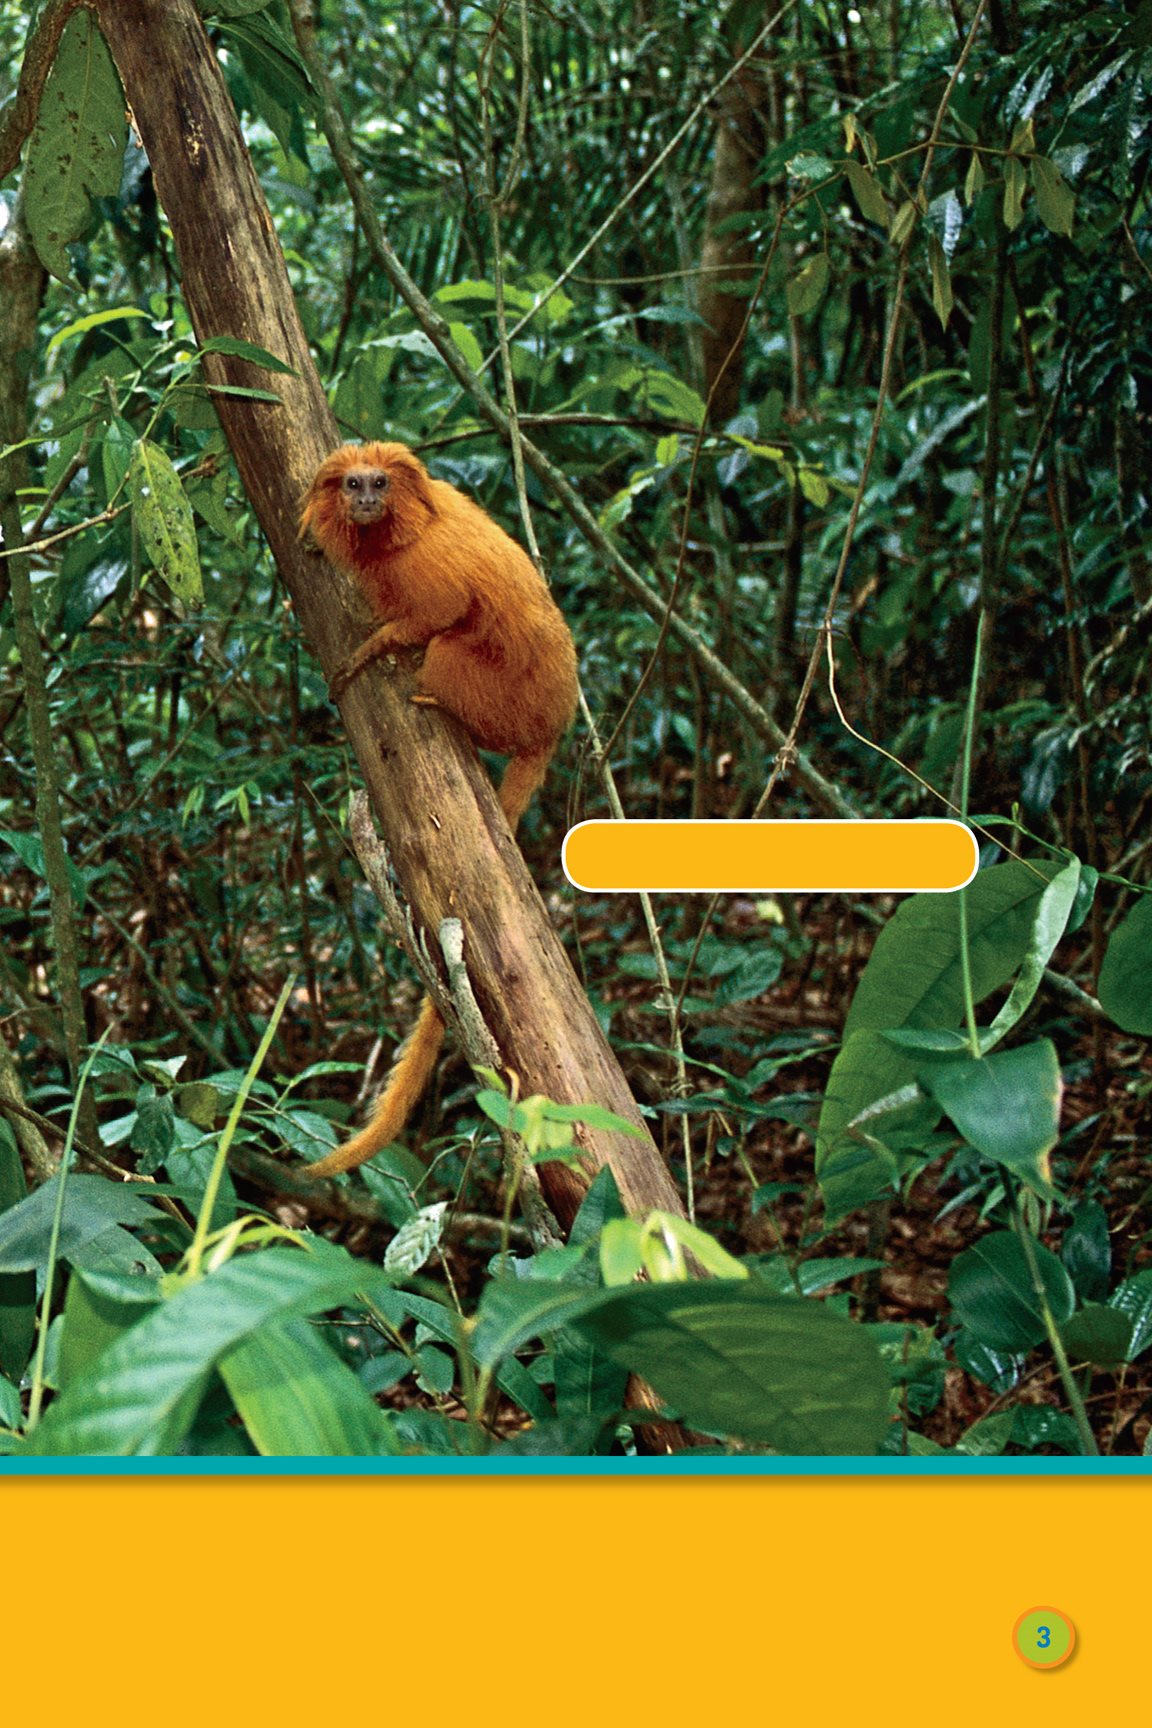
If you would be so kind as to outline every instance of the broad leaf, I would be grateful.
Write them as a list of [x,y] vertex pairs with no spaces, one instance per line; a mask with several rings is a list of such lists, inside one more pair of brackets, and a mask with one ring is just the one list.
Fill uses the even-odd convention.
[[320,1331],[305,1320],[294,1318],[268,1324],[229,1351],[220,1361],[220,1372],[257,1450],[265,1456],[380,1456],[399,1452],[392,1425],[353,1371],[337,1356]]
[[625,1368],[640,1375],[695,1429],[757,1441],[787,1455],[874,1454],[887,1420],[888,1378],[873,1342],[862,1328],[820,1304],[775,1295],[755,1283],[716,1280],[702,1283],[635,1287],[609,1294],[598,1307],[574,1320],[580,1331]]
[[119,193],[127,135],[124,98],[113,60],[90,11],[81,8],[65,26],[40,102],[36,124],[29,143],[24,174],[24,207],[33,244],[44,266],[63,283],[71,282],[71,269],[66,246],[86,236],[92,219],[91,199]]
[[[992,1350],[1018,1354],[1035,1347],[1046,1335],[1046,1326],[1021,1241],[1013,1231],[998,1231],[987,1236],[954,1260],[948,1283],[949,1297],[958,1317],[975,1338]],[[1072,1315],[1075,1301],[1073,1287],[1061,1262],[1037,1241],[1032,1248],[1054,1320],[1060,1325]]]

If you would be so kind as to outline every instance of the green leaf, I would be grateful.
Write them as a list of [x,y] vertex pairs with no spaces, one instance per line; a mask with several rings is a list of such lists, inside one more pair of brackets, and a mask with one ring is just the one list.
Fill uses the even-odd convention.
[[221,1358],[219,1370],[255,1447],[264,1456],[338,1457],[391,1455],[400,1451],[391,1423],[354,1372],[336,1354],[320,1332],[306,1320],[294,1318],[266,1324]]
[[928,252],[932,283],[933,305],[943,329],[947,326],[954,303],[950,272],[942,243],[936,234],[930,232],[927,237]]
[[74,320],[54,333],[47,343],[45,353],[49,354],[59,345],[75,336],[112,322],[135,319],[148,319],[150,315],[141,309],[130,306],[103,309]]
[[1128,1360],[1135,1360],[1152,1342],[1152,1270],[1139,1273],[1120,1284],[1109,1298],[1109,1305],[1117,1309],[1129,1318],[1132,1327]]
[[[977,1340],[994,1350],[1018,1354],[1031,1349],[1046,1337],[1045,1324],[1019,1237],[1009,1230],[990,1233],[953,1262],[948,1284],[949,1297],[960,1321]],[[1058,1259],[1038,1241],[1032,1245],[1048,1301],[1057,1324],[1063,1324],[1073,1313],[1076,1298],[1068,1275]]]
[[128,473],[136,440],[135,429],[121,415],[115,415],[110,421],[103,435],[96,440],[94,454],[98,454],[106,495],[110,500],[120,491]]
[[948,1060],[919,1069],[919,1080],[925,1091],[937,1101],[961,1134],[977,1150],[1007,1167],[1042,1194],[1050,1193],[1049,1153],[1058,1138],[1062,1085],[1057,1053],[1048,1039],[978,1058]]
[[[879,1033],[893,1028],[952,1030],[963,1021],[964,999],[956,896],[920,894],[905,900],[882,931],[860,980],[846,1019],[844,1044],[833,1065],[818,1126],[817,1169],[830,1222],[883,1192],[901,1174],[903,1153],[923,1142],[939,1117],[939,1108],[909,1092],[902,1104],[869,1123],[862,1113],[913,1086],[920,1063],[913,1054],[893,1047]],[[1015,860],[980,871],[967,889],[973,996],[978,1003],[1008,981],[1030,951],[1039,903],[1058,867],[1051,864],[1029,867]]]
[[255,109],[272,131],[286,154],[308,164],[303,116],[315,108],[317,97],[295,44],[271,13],[263,9],[241,17],[234,13],[219,27],[223,38],[235,41]]
[[175,469],[163,449],[148,439],[136,440],[129,470],[129,490],[133,506],[133,520],[150,562],[173,593],[188,606],[200,605],[204,598],[193,513]]
[[1075,197],[1056,164],[1044,157],[1034,155],[1030,164],[1032,185],[1038,212],[1047,229],[1058,234],[1071,235],[1074,221]]
[[203,16],[212,17],[216,16],[233,17],[246,15],[265,9],[272,0],[196,0],[197,8]]
[[1107,1216],[1102,1206],[1096,1200],[1085,1200],[1076,1207],[1064,1234],[1061,1246],[1061,1257],[1080,1298],[1085,1302],[1101,1300],[1107,1295],[1111,1268],[1111,1244]]
[[1110,939],[1099,974],[1099,1000],[1106,1013],[1123,1031],[1146,1036],[1152,1034],[1152,891],[1141,895]]
[[[907,1026],[917,1028],[950,1028],[961,1023],[964,1006],[957,895],[919,894],[904,901],[879,935],[852,1001],[845,1023],[846,1037],[859,1030]],[[977,1004],[1008,981],[1028,953],[1039,902],[1057,868],[1047,863],[1029,865],[1013,860],[981,871],[966,889],[973,996]]]
[[[461,1340],[461,1322],[453,1310],[405,1290],[393,1290],[381,1294],[379,1305],[393,1323],[399,1325],[407,1314],[411,1316],[430,1334],[458,1350]],[[548,1419],[553,1413],[550,1404],[523,1366],[509,1356],[495,1366],[495,1383],[518,1405],[537,1420]],[[531,1289],[532,1285],[515,1278],[493,1280],[485,1288],[485,1295],[498,1283],[514,1286],[518,1289]],[[530,1326],[520,1342],[538,1335]]]
[[[6,843],[17,855],[22,863],[42,879],[47,879],[43,848],[39,834],[30,830],[16,830],[0,829],[0,843]],[[83,910],[86,897],[86,879],[66,856],[65,867],[74,906],[77,911]]]
[[1002,1455],[1012,1436],[1016,1411],[1010,1410],[992,1414],[973,1423],[965,1432],[954,1449],[959,1455],[983,1457]]
[[142,1088],[142,1094],[137,1103],[136,1118],[130,1138],[130,1146],[156,1166],[162,1162],[174,1143],[176,1135],[174,1103],[170,1095],[156,1096],[153,1087]]
[[[598,1172],[581,1201],[580,1208],[569,1232],[568,1241],[571,1246],[582,1246],[593,1241],[609,1220],[624,1218],[625,1211],[611,1166],[604,1165]],[[589,1280],[594,1281],[594,1273],[589,1273]]]
[[116,195],[120,188],[127,133],[124,98],[113,60],[89,10],[83,9],[72,15],[64,30],[40,102],[27,153],[24,174],[24,208],[32,242],[45,268],[63,283],[73,280],[66,246],[86,236],[92,220],[91,198]]
[[986,177],[979,151],[973,150],[965,180],[964,193],[964,199],[967,204],[972,205],[986,183]]
[[[70,1174],[65,1195],[58,1256],[74,1263],[78,1252],[117,1225],[154,1226],[161,1222],[161,1215],[141,1197],[138,1189],[125,1184],[115,1183],[101,1176]],[[58,1175],[0,1215],[0,1272],[45,1270],[59,1179]]]
[[1041,1446],[1056,1446],[1068,1455],[1079,1455],[1082,1450],[1081,1439],[1074,1419],[1065,1412],[1043,1405],[1018,1405],[1013,1412],[1011,1443],[1024,1451],[1034,1450]]
[[455,1365],[452,1357],[444,1351],[426,1344],[418,1350],[416,1358],[416,1381],[421,1390],[433,1395],[444,1396],[451,1391],[455,1377]]
[[468,325],[461,322],[451,322],[449,326],[449,334],[470,368],[478,374],[482,371],[484,363],[483,350]]
[[584,1123],[591,1127],[609,1131],[625,1133],[634,1137],[645,1137],[644,1129],[601,1106],[589,1103],[561,1104],[549,1101],[543,1111],[546,1120],[561,1123]]
[[589,1456],[605,1449],[604,1442],[612,1439],[611,1433],[604,1434],[604,1420],[593,1415],[573,1416],[537,1422],[505,1443],[492,1446],[489,1455],[530,1457]]
[[64,1388],[30,1438],[27,1450],[35,1456],[116,1456],[169,1454],[190,1427],[211,1371],[227,1352],[270,1322],[328,1309],[389,1288],[384,1275],[320,1239],[310,1239],[307,1250],[277,1248],[233,1257],[209,1275],[183,1286],[101,1353],[91,1371]]
[[1074,1314],[1061,1328],[1061,1339],[1071,1360],[1091,1363],[1106,1369],[1115,1369],[1130,1358],[1133,1326],[1131,1318],[1117,1307],[1091,1303]]
[[996,1351],[981,1343],[962,1327],[957,1333],[953,1346],[953,1351],[957,1364],[966,1372],[999,1394],[1010,1391],[1018,1384],[1025,1354]]
[[888,207],[883,193],[874,175],[859,162],[850,161],[845,164],[845,175],[862,215],[887,231],[889,218]]
[[291,376],[298,376],[294,368],[268,350],[242,339],[221,335],[206,340],[197,350],[200,355],[218,353],[244,359],[272,373]]
[[[20,1393],[16,1384],[0,1374],[0,1427],[16,1428],[22,1425],[22,1413]],[[11,1444],[9,1438],[0,1434],[0,1455],[8,1454]]]
[[105,1349],[142,1318],[144,1312],[161,1300],[160,1279],[92,1272],[73,1272],[68,1284],[57,1367],[59,1385],[63,1387],[87,1372]]
[[987,1030],[981,1036],[981,1047],[986,1052],[1014,1028],[1031,1005],[1053,952],[1067,928],[1079,891],[1082,873],[1079,861],[1074,859],[1058,871],[1041,893],[1034,918],[1023,963],[1008,998]]
[[774,1254],[760,1260],[758,1267],[758,1281],[780,1295],[800,1294],[809,1296],[838,1282],[857,1277],[869,1271],[883,1269],[886,1263],[875,1258],[853,1257],[817,1258],[800,1262],[794,1268],[783,1254]]
[[1023,200],[1027,183],[1024,165],[1017,157],[1009,156],[1005,162],[1005,180],[1003,206],[1003,219],[1007,228],[1011,231],[1018,227],[1023,217]]
[[915,201],[910,199],[903,202],[898,209],[891,225],[890,238],[893,245],[897,247],[901,246],[911,234],[919,215],[919,211]]
[[884,1431],[888,1400],[887,1376],[873,1342],[860,1327],[820,1304],[775,1295],[754,1283],[712,1282],[634,1287],[608,1294],[598,1308],[573,1320],[581,1332],[621,1365],[643,1376],[689,1425],[713,1433],[743,1437],[793,1455],[873,1454]]
[[639,1274],[643,1266],[643,1242],[640,1220],[629,1217],[608,1220],[601,1233],[599,1248],[599,1262],[601,1279],[606,1286],[615,1287],[630,1284]]
[[801,491],[808,502],[818,509],[826,507],[831,496],[831,489],[825,476],[816,470],[802,465],[798,470],[797,476]]
[[584,1286],[504,1277],[491,1280],[482,1292],[471,1342],[474,1359],[480,1367],[493,1367],[532,1340],[567,1322],[602,1299],[604,1292]]
[[[438,288],[433,296],[434,303],[449,304],[461,301],[477,301],[494,306],[496,299],[496,290],[494,282],[478,279],[464,279]],[[528,312],[535,303],[535,294],[508,283],[504,283],[504,297],[507,308],[519,313]]]
[[801,316],[816,308],[823,296],[829,279],[830,265],[827,253],[821,252],[809,260],[789,283],[787,289],[788,310],[792,316]]

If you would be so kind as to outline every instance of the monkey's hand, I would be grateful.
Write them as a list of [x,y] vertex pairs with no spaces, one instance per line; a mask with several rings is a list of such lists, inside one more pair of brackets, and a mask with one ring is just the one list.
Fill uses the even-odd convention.
[[337,699],[347,687],[364,669],[372,660],[380,657],[392,647],[400,645],[394,623],[385,623],[372,633],[336,671],[328,683],[332,699]]

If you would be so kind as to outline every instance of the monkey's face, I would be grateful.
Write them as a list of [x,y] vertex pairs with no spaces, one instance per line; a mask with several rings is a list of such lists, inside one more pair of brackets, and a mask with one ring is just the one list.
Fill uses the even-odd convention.
[[363,463],[348,468],[343,475],[340,485],[340,492],[348,520],[360,526],[368,526],[381,522],[388,512],[388,498],[391,476],[385,468],[368,463]]

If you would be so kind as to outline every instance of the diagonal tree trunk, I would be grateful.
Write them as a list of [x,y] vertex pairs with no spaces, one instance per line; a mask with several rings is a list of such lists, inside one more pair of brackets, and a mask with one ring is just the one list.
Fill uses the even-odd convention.
[[[221,396],[215,403],[245,486],[315,655],[329,677],[368,632],[370,621],[354,582],[302,551],[295,530],[301,499],[319,461],[340,439],[301,329],[278,241],[211,46],[192,0],[97,0],[96,15],[119,69],[180,257],[184,298],[200,341],[224,334],[259,345],[291,365],[296,376],[271,375],[247,362],[215,354],[204,361],[212,381],[276,390],[280,406]],[[518,1075],[522,1094],[539,1092],[568,1103],[594,1101],[641,1127],[639,1112],[559,942],[471,747],[445,717],[410,704],[411,681],[376,664],[349,686],[340,709],[400,882],[433,953],[442,919],[460,917],[466,934],[464,956],[476,999],[506,1063]],[[629,1211],[682,1207],[653,1140],[582,1127],[586,1174],[553,1163],[541,1167],[544,1192],[563,1226],[570,1223],[592,1172],[610,1163]]]

